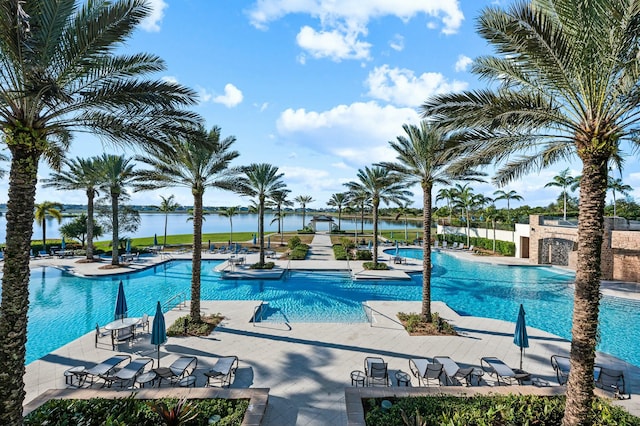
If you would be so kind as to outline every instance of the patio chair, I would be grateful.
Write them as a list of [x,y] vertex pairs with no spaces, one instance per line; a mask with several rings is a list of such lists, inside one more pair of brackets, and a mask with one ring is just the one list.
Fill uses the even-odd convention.
[[137,328],[138,327],[142,328],[143,332],[146,329],[147,332],[149,332],[150,323],[149,321],[149,317],[147,313],[144,313],[140,320],[137,324]]
[[565,385],[568,380],[570,368],[569,358],[563,356],[557,355],[552,355],[550,361],[553,368],[556,374],[557,380],[560,385]]
[[531,376],[528,372],[521,370],[511,368],[501,360],[495,357],[483,357],[481,360],[481,369],[485,372],[496,377],[498,385],[505,384],[511,384],[514,380],[521,385],[525,381],[529,380]]
[[100,363],[91,368],[84,371],[85,380],[90,379],[90,386],[93,385],[94,379],[102,378],[109,375],[113,373],[116,368],[128,364],[131,360],[131,356],[124,354],[120,354],[111,357]]
[[133,387],[133,386],[138,375],[142,374],[150,364],[152,369],[154,362],[152,358],[142,357],[133,360],[114,374],[104,375],[100,377],[105,381],[105,385],[110,388],[113,383],[119,383],[121,387],[125,387],[125,385]]
[[98,323],[96,323],[95,332],[95,347],[97,348],[100,339],[104,337],[108,336],[112,333],[110,331],[103,329],[101,329]]
[[409,368],[412,373],[418,380],[419,386],[429,386],[431,382],[435,382],[435,385],[440,386],[441,382],[441,378],[444,373],[442,364],[438,363],[431,363],[428,359],[420,358],[413,358],[409,360]]
[[364,361],[365,374],[367,381],[367,386],[375,386],[376,384],[380,384],[385,386],[389,386],[388,367],[387,363],[385,363],[383,359],[378,357],[366,357]]
[[483,374],[483,371],[474,367],[462,368],[448,356],[437,356],[433,358],[434,363],[442,364],[446,384],[450,383],[452,385],[461,384],[460,380],[464,380],[467,386],[472,386],[474,378],[479,385],[480,378]]
[[622,370],[611,369],[596,365],[599,370],[595,375],[595,385],[604,390],[613,392],[613,396],[618,399],[625,399],[625,394],[628,394],[628,400],[631,396],[627,390],[625,384],[624,374]]
[[237,356],[225,356],[219,358],[213,366],[206,372],[204,374],[207,378],[206,387],[217,385],[221,387],[225,386],[229,387],[237,369],[239,361]]
[[112,331],[112,349],[115,351],[119,344],[123,342],[131,343],[135,337],[135,334],[133,330],[134,326],[120,329]]
[[167,368],[160,368],[154,369],[159,379],[158,386],[159,388],[163,379],[168,380],[170,384],[174,385],[180,382],[180,380],[193,374],[197,367],[197,357],[193,356],[182,356],[177,359]]

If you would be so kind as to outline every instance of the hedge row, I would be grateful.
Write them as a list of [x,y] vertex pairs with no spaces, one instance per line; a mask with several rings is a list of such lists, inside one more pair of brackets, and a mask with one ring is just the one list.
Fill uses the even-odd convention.
[[[502,255],[507,256],[515,256],[515,243],[506,241],[496,240],[496,251]],[[480,237],[469,237],[470,244],[477,248],[482,248],[488,250],[493,250],[493,246],[494,242],[493,239],[489,239]],[[463,235],[452,235],[448,234],[446,235],[439,234],[438,236],[440,241],[447,241],[448,244],[455,242],[466,244],[468,239]]]

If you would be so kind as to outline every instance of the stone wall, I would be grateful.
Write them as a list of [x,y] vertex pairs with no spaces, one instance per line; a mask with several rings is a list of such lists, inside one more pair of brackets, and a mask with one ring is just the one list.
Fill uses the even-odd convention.
[[612,231],[611,246],[612,246],[613,260],[612,270],[614,279],[623,281],[640,282],[640,232],[626,231],[617,231]]

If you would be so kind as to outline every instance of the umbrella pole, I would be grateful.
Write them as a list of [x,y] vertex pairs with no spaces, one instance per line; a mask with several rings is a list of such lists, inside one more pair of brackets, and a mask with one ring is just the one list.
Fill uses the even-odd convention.
[[523,349],[521,346],[520,351],[520,368],[522,371],[523,361]]
[[157,349],[158,351],[157,355],[158,361],[158,369],[160,366],[160,345],[157,345]]

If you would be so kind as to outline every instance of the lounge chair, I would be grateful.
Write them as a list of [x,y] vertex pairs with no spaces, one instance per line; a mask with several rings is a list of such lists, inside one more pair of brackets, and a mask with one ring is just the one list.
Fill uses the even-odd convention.
[[389,386],[388,367],[387,363],[385,363],[383,359],[378,357],[366,357],[364,361],[365,374],[367,381],[367,386],[375,386],[376,384],[380,384],[385,386]]
[[498,385],[505,384],[511,384],[515,380],[520,385],[529,380],[531,376],[530,374],[522,370],[511,368],[501,360],[495,357],[483,357],[481,360],[481,369],[485,372],[496,377]]
[[[623,371],[609,368],[596,364],[594,367],[594,380],[595,386],[607,391],[612,391],[615,398],[624,398],[624,394],[629,394],[629,399],[631,394],[627,391]],[[565,385],[568,381],[570,369],[570,358],[558,355],[553,355],[551,358],[551,364],[556,374],[559,385]]]
[[437,356],[433,358],[434,363],[442,364],[444,374],[446,379],[446,383],[453,385],[461,384],[460,380],[464,380],[467,386],[472,386],[474,378],[479,385],[480,378],[483,374],[483,371],[474,367],[462,368],[448,356]]
[[418,380],[419,386],[429,386],[430,382],[435,381],[436,386],[440,386],[441,382],[441,378],[444,373],[442,364],[438,363],[431,363],[428,359],[420,358],[413,358],[409,360],[409,368],[412,373]]
[[85,376],[85,380],[87,379],[91,380],[90,385],[94,384],[93,383],[94,379],[101,378],[108,375],[112,374],[117,367],[121,367],[122,365],[131,361],[131,356],[124,354],[120,354],[111,357],[100,363],[91,368],[84,371]]
[[563,356],[555,355],[551,355],[551,364],[556,374],[557,380],[560,385],[565,385],[568,380],[570,368],[569,358]]
[[37,257],[47,257],[47,258],[51,257],[51,254],[45,250],[40,250],[38,253]]
[[475,249],[474,245],[470,245],[467,250],[467,251],[472,252],[474,252],[474,247]]
[[132,360],[129,364],[128,364],[113,374],[107,375],[103,375],[102,378],[105,382],[106,386],[110,388],[113,383],[119,383],[122,388],[126,385],[133,387],[137,376],[143,373],[147,366],[151,365],[151,369],[153,366],[153,358],[143,357]]
[[218,358],[217,362],[206,372],[204,373],[207,378],[207,382],[205,386],[209,387],[210,386],[219,385],[219,387],[230,386],[231,383],[237,369],[239,361],[237,356],[227,356]]
[[157,368],[155,371],[159,379],[158,387],[160,387],[163,379],[169,381],[173,385],[180,382],[180,380],[193,374],[193,373],[197,367],[197,358],[193,356],[182,356],[177,359],[167,368]]
[[447,245],[448,245],[447,241],[443,241],[442,243],[442,247],[443,249],[447,249]]
[[436,248],[440,247],[439,246],[439,241],[435,240],[437,241],[434,241],[433,247]]

